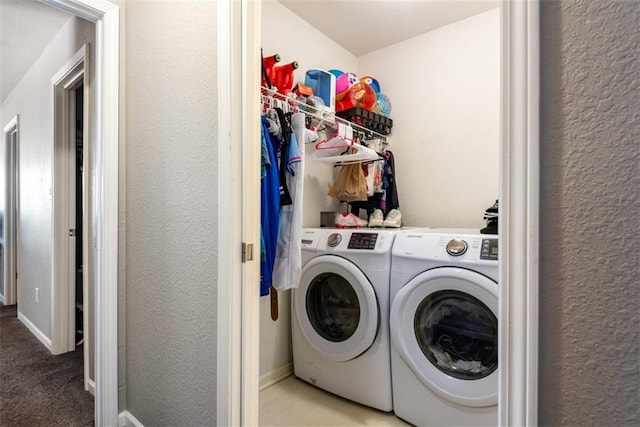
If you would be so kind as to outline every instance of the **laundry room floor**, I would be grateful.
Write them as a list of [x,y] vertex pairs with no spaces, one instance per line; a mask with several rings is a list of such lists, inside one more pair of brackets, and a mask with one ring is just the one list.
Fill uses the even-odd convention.
[[346,426],[367,425],[390,426],[411,426],[391,413],[387,413],[370,408],[339,397],[318,388],[310,385],[292,375],[260,392],[260,426],[283,426],[287,425],[304,426]]

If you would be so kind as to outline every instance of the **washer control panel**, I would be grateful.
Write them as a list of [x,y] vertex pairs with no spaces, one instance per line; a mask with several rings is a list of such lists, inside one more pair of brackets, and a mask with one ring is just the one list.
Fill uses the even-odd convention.
[[348,245],[348,249],[355,249],[374,250],[376,246],[376,242],[378,237],[378,233],[352,233]]

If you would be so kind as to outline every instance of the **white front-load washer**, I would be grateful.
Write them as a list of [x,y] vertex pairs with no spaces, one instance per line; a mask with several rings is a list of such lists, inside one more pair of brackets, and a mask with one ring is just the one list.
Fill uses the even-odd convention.
[[390,327],[394,410],[397,416],[416,425],[465,426],[497,425],[498,361],[498,237],[494,235],[483,235],[471,230],[433,230],[399,233],[395,239],[392,256]]
[[383,230],[319,228],[302,230],[302,268],[300,284],[292,293],[292,336],[294,372],[297,377],[334,394],[383,411],[392,411],[392,405],[389,326],[388,322],[391,252],[395,232]]

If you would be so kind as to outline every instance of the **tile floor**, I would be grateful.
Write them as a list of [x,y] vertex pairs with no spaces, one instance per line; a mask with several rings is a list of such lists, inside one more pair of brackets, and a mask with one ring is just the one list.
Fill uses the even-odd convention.
[[382,412],[339,397],[304,382],[292,375],[260,392],[260,426],[357,426],[366,425],[389,426],[411,426],[391,413]]

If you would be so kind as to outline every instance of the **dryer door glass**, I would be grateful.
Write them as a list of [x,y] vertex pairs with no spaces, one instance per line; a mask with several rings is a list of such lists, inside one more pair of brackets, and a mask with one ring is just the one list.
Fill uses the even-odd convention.
[[466,380],[474,380],[486,377],[496,370],[498,363],[498,322],[492,311],[478,299],[468,294],[453,290],[442,290],[430,294],[419,304],[414,317],[414,332],[420,348],[429,361],[442,372],[455,378]]
[[358,297],[352,285],[343,277],[334,273],[323,273],[314,278],[307,289],[306,298],[306,307],[310,323],[316,332],[325,339],[332,342],[342,342],[351,337],[357,329],[361,315]]

